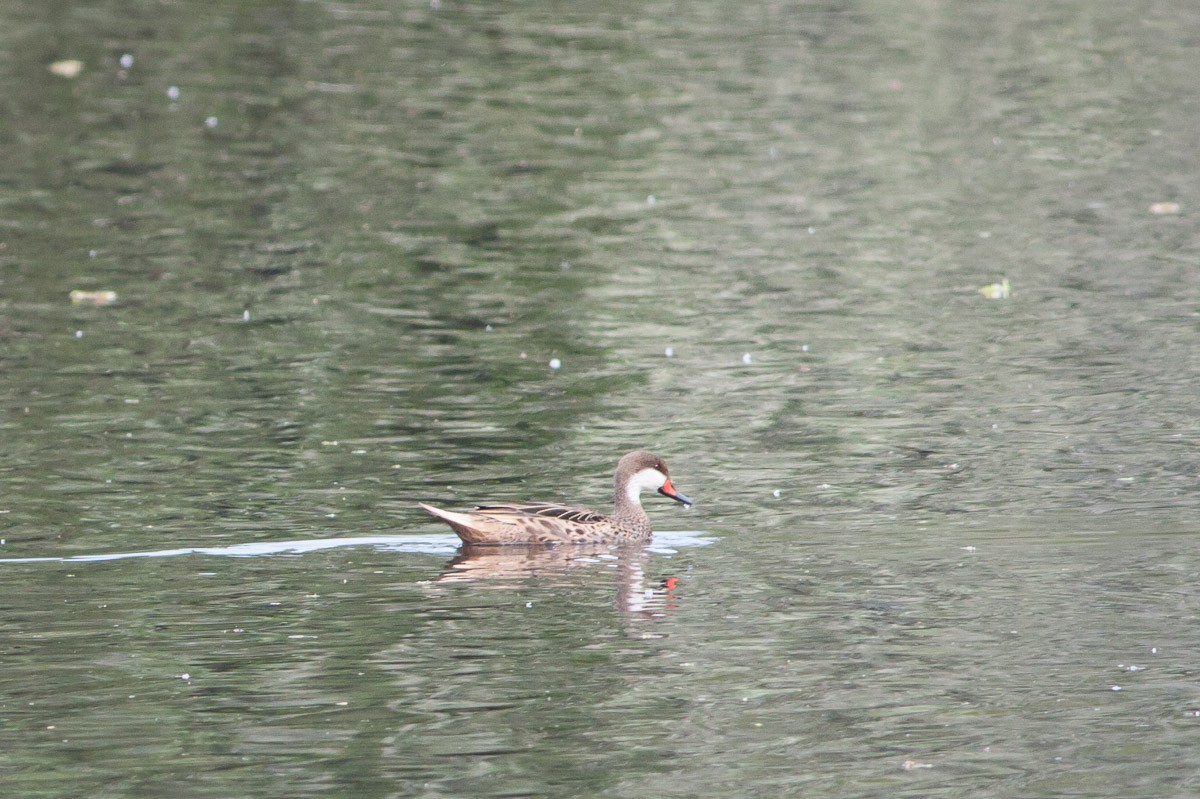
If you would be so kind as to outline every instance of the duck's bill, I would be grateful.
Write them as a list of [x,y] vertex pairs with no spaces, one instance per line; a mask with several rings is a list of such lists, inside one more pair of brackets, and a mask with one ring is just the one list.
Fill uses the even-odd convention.
[[662,487],[658,488],[659,493],[676,501],[681,503],[686,507],[690,507],[694,504],[692,500],[675,489],[670,480],[667,480]]

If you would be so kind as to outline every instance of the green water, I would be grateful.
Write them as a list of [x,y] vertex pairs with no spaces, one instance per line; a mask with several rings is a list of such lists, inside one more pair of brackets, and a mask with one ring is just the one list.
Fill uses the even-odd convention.
[[[17,3],[0,8],[0,652],[0,780],[11,797],[876,796],[948,797],[1189,796],[1197,791],[1197,513],[1200,286],[1197,245],[1198,11],[1185,4],[1060,3],[464,4],[451,2]],[[648,499],[655,528],[678,532],[644,551],[463,556],[416,504],[547,498],[603,508],[617,456],[639,446],[660,452],[694,509]],[[111,305],[72,304],[71,290],[117,292]],[[1005,278],[1012,294],[991,300],[978,290]],[[47,69],[66,58],[83,62],[74,78]]]

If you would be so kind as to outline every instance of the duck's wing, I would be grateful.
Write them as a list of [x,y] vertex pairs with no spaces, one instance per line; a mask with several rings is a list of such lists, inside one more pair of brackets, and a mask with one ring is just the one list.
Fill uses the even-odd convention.
[[589,510],[550,503],[525,503],[521,504],[496,504],[480,506],[470,512],[452,512],[421,503],[425,511],[447,523],[465,543],[472,544],[548,543],[586,542],[600,533],[607,533],[612,524],[607,517]]
[[585,524],[596,524],[606,522],[608,517],[590,510],[553,503],[533,502],[533,503],[481,505],[476,507],[475,512],[510,523],[518,523],[519,519],[531,517],[547,519],[556,519]]

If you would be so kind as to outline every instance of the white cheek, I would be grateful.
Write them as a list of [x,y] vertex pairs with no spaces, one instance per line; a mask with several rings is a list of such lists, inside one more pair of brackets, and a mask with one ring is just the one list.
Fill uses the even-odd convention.
[[627,497],[634,502],[639,502],[641,491],[660,489],[665,483],[667,478],[662,473],[655,469],[642,469],[635,474],[628,484],[627,489]]

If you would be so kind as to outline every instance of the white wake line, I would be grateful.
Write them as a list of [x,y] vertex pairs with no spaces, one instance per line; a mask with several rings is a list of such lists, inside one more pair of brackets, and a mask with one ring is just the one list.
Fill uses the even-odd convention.
[[[242,558],[300,554],[338,548],[369,546],[378,550],[437,555],[452,555],[459,549],[460,541],[456,536],[447,534],[368,536],[240,544],[222,547],[199,547],[120,553],[88,554],[63,557],[42,557],[0,558],[0,564],[103,562],[119,560],[145,558],[163,558],[193,555]],[[647,550],[656,554],[671,555],[678,549],[708,546],[718,540],[698,531],[656,532]]]

